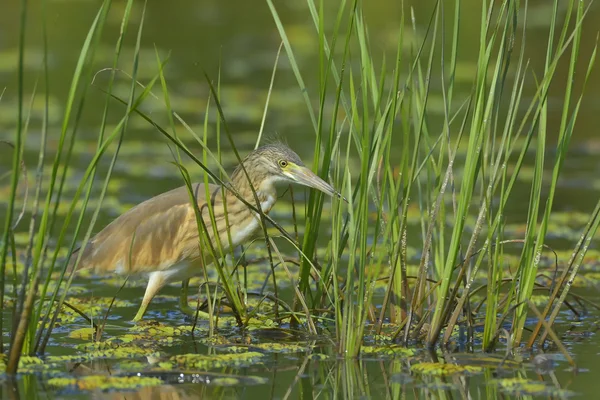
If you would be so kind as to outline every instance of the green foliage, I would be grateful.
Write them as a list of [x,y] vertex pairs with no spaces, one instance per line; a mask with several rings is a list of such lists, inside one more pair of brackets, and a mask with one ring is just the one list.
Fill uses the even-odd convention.
[[64,389],[76,389],[82,391],[96,391],[133,390],[141,387],[161,385],[163,382],[161,379],[153,377],[140,377],[136,376],[128,377],[94,375],[77,378],[52,378],[47,381],[48,385],[52,387]]
[[446,376],[456,374],[475,373],[482,372],[482,367],[467,365],[461,365],[445,363],[446,364],[438,363],[430,363],[424,362],[422,363],[415,364],[411,367],[411,371],[421,374],[427,375],[440,376]]
[[[307,206],[307,221],[302,250],[306,256],[301,266],[299,288],[315,308],[334,320],[339,354],[358,355],[368,321],[377,335],[386,321],[399,325],[395,337],[407,343],[411,340],[423,340],[430,346],[449,342],[458,322],[472,326],[479,315],[463,311],[477,302],[476,292],[482,287],[486,292],[483,349],[491,349],[497,341],[502,324],[512,316],[514,333],[510,338],[512,346],[520,344],[536,279],[557,185],[580,105],[571,106],[575,91],[571,80],[562,95],[563,110],[555,147],[547,141],[548,92],[558,66],[571,50],[570,77],[578,62],[588,62],[588,73],[579,80],[584,89],[597,52],[581,57],[579,45],[587,4],[570,0],[564,20],[558,21],[558,1],[554,1],[546,66],[541,77],[527,63],[525,30],[528,25],[529,5],[511,1],[481,3],[478,58],[469,75],[461,74],[460,85],[472,85],[469,97],[457,100],[455,88],[464,2],[455,1],[452,8],[437,1],[425,31],[418,32],[402,14],[393,62],[374,56],[361,1],[341,2],[337,14],[326,16],[322,2],[305,1],[313,21],[319,45],[319,85],[312,97],[321,99],[316,113],[290,39],[273,2],[267,0],[298,84],[303,93],[315,133],[315,169],[330,176],[350,201],[348,205],[333,199],[329,243],[318,283],[310,285],[311,264],[321,226],[323,199],[319,193],[311,193]],[[508,236],[505,230],[505,210],[514,200],[514,188],[529,151],[536,153],[529,203],[528,223],[523,237]],[[421,244],[416,281],[408,277],[408,242]],[[515,239],[523,243],[521,256],[511,275],[504,268]],[[413,207],[418,207],[420,232],[408,226],[408,212]],[[524,96],[524,84],[535,78],[537,86],[533,97]],[[588,241],[596,231],[597,213],[592,215],[585,235]],[[383,297],[375,295],[382,275],[388,277]],[[487,282],[481,287],[475,286],[483,265]],[[555,148],[554,164],[549,164],[544,155]],[[568,286],[554,286],[556,293],[568,294]],[[541,200],[542,188],[550,188],[545,205]],[[587,249],[578,245],[575,253],[583,255]],[[348,254],[348,264],[340,262],[340,256]],[[552,168],[552,175],[543,174],[546,168]],[[399,156],[391,150],[401,148]],[[443,68],[436,66],[441,57]]]
[[536,396],[553,396],[568,397],[575,394],[569,390],[559,389],[551,386],[543,382],[526,379],[521,377],[514,378],[498,379],[493,381],[493,384],[495,384],[499,387],[501,391],[507,394],[521,396],[525,395]]
[[[528,2],[481,2],[477,59],[473,64],[459,61],[464,1],[435,2],[424,31],[417,29],[409,9],[403,9],[392,56],[379,57],[360,0],[342,1],[332,17],[326,13],[325,2],[306,1],[304,12],[315,23],[318,81],[308,87],[287,25],[280,19],[276,2],[267,1],[314,131],[314,170],[337,187],[348,201],[327,198],[312,190],[303,209],[290,205],[286,213],[304,212],[303,223],[282,227],[258,209],[263,237],[245,247],[241,256],[211,246],[208,259],[219,259],[212,269],[204,268],[206,312],[190,325],[141,324],[118,337],[100,340],[106,309],[131,305],[105,297],[74,301],[73,269],[82,255],[74,250],[89,241],[102,206],[120,213],[129,207],[112,196],[128,184],[112,176],[118,157],[152,150],[140,141],[121,148],[126,130],[135,123],[148,124],[169,141],[180,178],[190,188],[190,168],[204,169],[204,183],[219,182],[228,191],[226,166],[241,160],[221,102],[221,81],[206,75],[210,98],[190,105],[170,92],[164,68],[169,58],[142,51],[143,7],[126,86],[114,83],[134,2],[126,2],[112,61],[96,144],[78,183],[73,185],[72,159],[87,152],[79,137],[80,120],[96,70],[94,62],[112,1],[105,0],[99,8],[81,48],[65,104],[58,106],[47,92],[42,107],[35,94],[25,115],[23,41],[18,57],[19,93],[10,186],[0,193],[8,199],[0,250],[0,303],[12,308],[13,327],[2,318],[0,341],[10,337],[9,355],[1,361],[3,372],[39,372],[52,363],[100,359],[135,359],[121,362],[122,370],[169,371],[247,366],[265,361],[266,353],[307,353],[308,361],[329,358],[323,354],[309,354],[316,346],[298,342],[293,335],[333,336],[337,354],[348,357],[411,358],[417,353],[404,347],[410,343],[449,344],[465,326],[471,341],[473,328],[482,324],[481,349],[493,350],[507,321],[512,323],[510,347],[521,345],[529,312],[536,305],[545,307],[527,343],[529,348],[553,333],[542,321],[554,322],[573,285],[596,284],[598,271],[579,271],[600,222],[600,201],[591,215],[563,215],[553,212],[553,203],[586,85],[595,62],[596,46],[590,55],[579,54],[587,7],[584,2],[569,1],[564,20],[559,19],[558,0],[554,0],[546,60],[542,75],[528,64],[525,30],[529,19]],[[48,385],[86,390],[161,384],[160,379],[92,376],[84,378],[54,378]],[[91,318],[89,325],[69,331],[69,339],[83,341],[77,354],[42,358],[54,327],[79,321],[82,313]],[[45,120],[40,145],[40,162],[34,175],[23,175],[22,163],[28,118],[37,113]],[[561,60],[568,60],[568,83],[559,98],[563,104],[555,143],[551,142],[548,99]],[[169,346],[195,333],[203,334],[202,343],[229,354],[185,354],[166,358],[152,345]],[[22,208],[28,204],[18,196],[18,183],[24,176],[36,183],[29,234],[14,233]],[[478,367],[435,363],[414,364],[410,369],[414,374],[439,376],[480,372]],[[577,243],[571,255],[559,254],[562,271],[558,275],[545,240],[549,230]],[[507,223],[507,211],[517,200],[515,185],[525,182],[530,186],[525,224]],[[197,109],[201,105],[206,113],[199,134],[177,112]],[[50,124],[61,124],[49,171],[44,165]],[[139,62],[156,58],[156,72],[154,76],[138,75]],[[151,162],[128,163],[133,177],[143,175]],[[209,143],[209,116],[216,114],[216,147]],[[144,106],[158,102],[169,127]],[[107,122],[113,100],[118,100],[118,124]],[[247,272],[248,259],[261,255],[260,268]],[[513,393],[535,393],[527,388],[500,385],[504,390]],[[204,238],[211,228],[198,219],[198,234]],[[229,329],[239,329],[238,343],[222,333]],[[236,385],[237,377],[216,377],[224,385]],[[575,76],[575,67],[587,61],[586,75]],[[268,95],[280,101],[286,96],[273,90],[273,77]],[[465,99],[456,94],[458,84],[470,88]],[[290,245],[296,257],[286,257],[278,248]],[[23,0],[21,36],[25,31],[27,8]],[[195,156],[189,141],[202,148],[202,156]],[[294,334],[275,329],[289,322]],[[529,82],[535,82],[532,96],[523,93]],[[277,338],[267,343],[257,343],[269,334]],[[47,59],[44,55],[44,78],[47,85]],[[66,300],[79,311],[65,310]],[[524,165],[534,151],[533,166]],[[162,97],[153,94],[159,81]],[[291,288],[290,300],[280,289]],[[157,359],[147,363],[136,360],[143,357]],[[371,346],[370,339],[386,346]],[[576,229],[586,223],[583,235]]]

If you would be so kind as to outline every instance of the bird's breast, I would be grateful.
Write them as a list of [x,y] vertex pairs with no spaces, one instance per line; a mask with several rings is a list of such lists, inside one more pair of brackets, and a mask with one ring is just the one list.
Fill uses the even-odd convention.
[[[237,228],[232,230],[232,243],[234,247],[242,244],[249,239],[250,239],[259,227],[260,215],[252,211],[251,210]],[[261,199],[260,205],[263,213],[268,214],[272,208],[276,200],[275,195],[268,195]]]
[[250,238],[257,229],[259,225],[259,220],[254,216],[249,216],[241,225],[238,229],[235,229],[232,235],[232,241],[234,247],[244,243],[244,242]]
[[265,199],[261,201],[261,209],[265,214],[269,212],[272,208],[275,202],[275,196],[271,195],[267,195]]

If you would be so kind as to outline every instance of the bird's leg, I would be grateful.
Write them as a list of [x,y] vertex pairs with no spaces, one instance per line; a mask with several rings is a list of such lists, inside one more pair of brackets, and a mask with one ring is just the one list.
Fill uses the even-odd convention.
[[134,322],[139,322],[143,317],[145,313],[148,306],[148,304],[146,303],[142,303],[142,304],[138,310],[138,311],[133,319]]
[[188,303],[188,297],[189,279],[185,279],[182,281],[182,285],[180,295],[179,303],[181,311],[185,314],[193,317],[195,314],[195,308],[190,307]]
[[136,322],[140,321],[143,317],[150,303],[153,298],[164,285],[166,283],[164,275],[162,272],[154,272],[150,273],[148,282],[142,303],[137,313],[133,319]]
[[182,286],[180,294],[180,308],[182,312],[192,318],[195,318],[198,313],[198,319],[209,319],[211,314],[198,310],[194,307],[189,306],[188,302],[188,298],[189,278],[182,281]]

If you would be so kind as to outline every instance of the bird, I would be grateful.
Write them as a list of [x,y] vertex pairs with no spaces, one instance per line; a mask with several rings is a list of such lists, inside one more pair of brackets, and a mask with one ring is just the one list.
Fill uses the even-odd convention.
[[[197,209],[192,202],[187,184],[151,198],[126,211],[89,240],[82,252],[77,269],[87,269],[99,274],[148,275],[148,280],[143,299],[133,321],[141,321],[153,297],[168,283],[179,281],[186,282],[192,277],[202,273],[203,266],[213,262],[206,240],[201,240],[196,211],[205,225],[208,240],[215,250],[221,248],[223,254],[251,239],[261,225],[261,216],[236,196],[234,191],[249,204],[261,209],[267,215],[277,200],[276,184],[282,182],[295,183],[316,189],[328,195],[343,198],[332,186],[310,170],[293,150],[281,142],[275,142],[257,148],[248,154],[232,173],[230,184],[234,190],[224,189],[223,185],[198,183],[190,184]],[[180,304],[182,311],[189,313],[190,309],[187,305],[187,293],[182,293]],[[213,226],[208,204],[210,200],[214,221]]]

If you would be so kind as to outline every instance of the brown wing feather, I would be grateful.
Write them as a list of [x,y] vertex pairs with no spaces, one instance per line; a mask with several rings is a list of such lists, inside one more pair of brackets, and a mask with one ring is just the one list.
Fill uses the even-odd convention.
[[[180,261],[197,259],[200,255],[197,227],[194,210],[190,203],[187,188],[183,186],[150,199],[134,207],[119,217],[91,239],[84,251],[80,268],[91,268],[98,272],[117,271],[123,273],[133,273],[163,270]],[[216,185],[208,185],[220,238],[226,237],[226,231],[221,188]],[[196,184],[192,186],[211,240],[214,236],[206,201],[206,192],[204,184]],[[231,218],[249,211],[241,202],[238,201],[228,207],[227,214],[231,225]],[[210,249],[205,255],[210,254]]]

